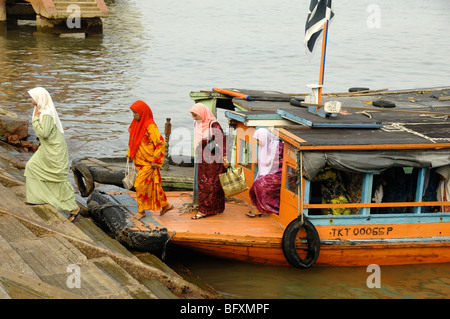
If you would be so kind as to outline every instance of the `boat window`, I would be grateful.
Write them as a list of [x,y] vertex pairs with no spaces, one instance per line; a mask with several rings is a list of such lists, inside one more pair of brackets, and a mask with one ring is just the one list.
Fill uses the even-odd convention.
[[[306,181],[304,207],[308,215],[359,215],[363,216],[371,214],[415,214],[440,212],[441,208],[437,199],[437,191],[440,180],[440,176],[436,173],[435,169],[406,167],[392,167],[380,173],[361,173],[342,171],[326,166],[310,181]],[[288,165],[285,188],[292,192],[296,191],[296,170]]]
[[309,208],[309,215],[340,215],[361,214],[361,207],[347,207],[339,204],[345,204],[345,205],[357,203],[358,205],[362,200],[362,194],[364,174],[362,173],[350,173],[342,171],[339,171],[330,167],[326,167],[311,180],[310,191],[310,204],[337,204],[338,207]]
[[242,139],[240,139],[239,159],[239,164],[251,170],[251,164],[253,156],[253,149],[252,144]]
[[[438,201],[437,197],[437,193],[439,182],[440,184],[441,177],[437,172],[436,174],[436,169],[430,169],[426,168],[423,174],[424,185],[422,189],[422,202],[433,202]],[[441,207],[439,206],[422,206],[420,212],[424,213],[441,212]]]
[[290,191],[296,195],[298,194],[298,188],[297,181],[298,171],[294,168],[288,164],[287,166],[286,175],[286,183],[285,188]]
[[[386,170],[379,174],[374,175],[372,193],[372,202],[377,203],[384,203],[411,202],[415,201],[416,196],[417,180],[419,169],[410,167],[394,167]],[[405,213],[414,213],[415,211],[414,207],[395,207],[376,207],[371,209],[371,214]]]

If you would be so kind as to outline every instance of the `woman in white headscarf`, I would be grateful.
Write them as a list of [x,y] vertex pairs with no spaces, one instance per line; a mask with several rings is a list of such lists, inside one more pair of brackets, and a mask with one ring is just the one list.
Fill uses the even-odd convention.
[[258,172],[254,182],[249,192],[249,195],[253,205],[257,207],[257,212],[252,211],[246,214],[249,217],[261,216],[262,212],[279,214],[281,182],[283,151],[283,143],[265,128],[260,128],[255,131],[253,138],[256,139],[258,146]]
[[76,202],[75,197],[74,190],[68,178],[69,163],[67,145],[64,138],[64,131],[60,120],[50,95],[44,88],[38,87],[28,91],[31,97],[31,101],[34,106],[32,124],[34,130],[40,140],[40,144],[39,148],[26,165],[25,171],[26,183],[26,195],[27,203],[34,204],[49,204],[61,211],[69,211],[69,220],[73,222],[79,214],[80,209]]
[[[437,200],[440,201],[450,201],[450,166],[445,166],[438,168],[436,171],[441,177],[437,190]],[[450,205],[444,205],[440,207],[442,208],[442,212],[450,212]]]

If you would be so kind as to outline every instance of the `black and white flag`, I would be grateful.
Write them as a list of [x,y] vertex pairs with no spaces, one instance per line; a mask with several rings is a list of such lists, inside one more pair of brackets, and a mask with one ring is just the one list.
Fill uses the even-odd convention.
[[331,0],[311,0],[309,11],[306,22],[305,29],[305,44],[308,54],[312,54],[317,38],[319,37],[324,27],[325,22],[330,21],[334,16],[331,6]]

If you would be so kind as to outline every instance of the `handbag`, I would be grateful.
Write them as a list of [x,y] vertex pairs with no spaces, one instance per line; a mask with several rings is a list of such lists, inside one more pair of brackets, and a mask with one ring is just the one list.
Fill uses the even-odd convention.
[[131,170],[130,169],[129,159],[127,156],[126,173],[125,177],[122,181],[124,186],[124,188],[131,190],[134,186],[134,184],[138,175],[137,169],[133,163]]
[[248,189],[245,179],[244,170],[243,172],[243,167],[239,167],[234,169],[228,169],[227,172],[220,174],[219,175],[220,182],[226,197],[232,196],[242,192]]

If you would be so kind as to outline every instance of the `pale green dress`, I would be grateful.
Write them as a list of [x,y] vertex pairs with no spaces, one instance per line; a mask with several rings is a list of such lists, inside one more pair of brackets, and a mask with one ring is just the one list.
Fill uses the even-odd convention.
[[32,123],[33,128],[40,140],[40,147],[27,163],[24,174],[26,178],[26,195],[27,203],[34,204],[49,204],[61,211],[71,211],[78,208],[75,198],[74,190],[68,178],[69,163],[67,145],[65,141],[64,136],[57,128],[51,115],[44,115],[41,122],[38,117],[34,117]]

